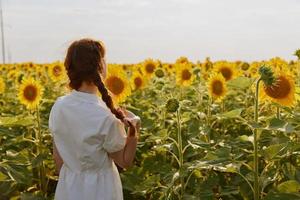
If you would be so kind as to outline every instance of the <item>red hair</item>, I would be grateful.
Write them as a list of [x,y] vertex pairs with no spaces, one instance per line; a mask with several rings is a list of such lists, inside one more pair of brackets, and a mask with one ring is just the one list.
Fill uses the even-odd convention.
[[105,53],[105,49],[104,44],[100,41],[89,39],[81,39],[72,43],[68,49],[64,64],[70,81],[69,86],[73,89],[78,90],[83,82],[94,83],[97,87],[102,96],[102,100],[106,103],[107,106],[116,117],[122,121],[123,121],[125,117],[123,112],[115,108],[111,97],[108,92],[108,91],[103,82],[100,75],[103,71],[104,59]]

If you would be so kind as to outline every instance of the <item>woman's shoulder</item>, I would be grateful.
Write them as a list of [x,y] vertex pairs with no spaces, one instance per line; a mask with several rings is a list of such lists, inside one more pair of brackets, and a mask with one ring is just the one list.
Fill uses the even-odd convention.
[[55,99],[53,104],[52,106],[52,110],[57,109],[63,105],[64,104],[65,104],[68,99],[69,94],[65,94],[67,95],[60,96]]

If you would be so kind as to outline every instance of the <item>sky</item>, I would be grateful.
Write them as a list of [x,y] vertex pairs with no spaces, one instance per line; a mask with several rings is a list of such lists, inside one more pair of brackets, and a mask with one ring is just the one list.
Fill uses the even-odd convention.
[[101,40],[105,43],[107,54],[106,58],[109,63],[137,63],[149,57],[167,62],[173,62],[180,56],[187,56],[191,61],[204,60],[207,56],[214,60],[241,60],[246,61],[263,60],[278,56],[287,59],[296,59],[293,55],[294,51],[300,48],[300,0],[2,0],[3,13],[7,58],[10,62],[24,62],[31,61],[41,63],[45,63],[64,59],[68,47],[72,41],[85,37],[89,37]]

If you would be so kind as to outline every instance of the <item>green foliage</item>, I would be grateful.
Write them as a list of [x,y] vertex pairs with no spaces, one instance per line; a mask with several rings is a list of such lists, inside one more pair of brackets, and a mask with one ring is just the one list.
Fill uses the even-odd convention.
[[[299,106],[291,110],[283,108],[280,120],[276,116],[273,105],[264,106],[261,110],[259,123],[253,123],[253,108],[254,96],[251,87],[255,80],[245,77],[240,77],[228,82],[230,90],[223,102],[211,102],[205,85],[205,81],[198,77],[192,86],[181,88],[175,85],[175,80],[165,74],[164,78],[154,77],[145,89],[135,91],[124,104],[131,111],[141,117],[142,125],[134,167],[120,173],[124,191],[124,199],[146,200],[151,199],[199,199],[249,200],[253,199],[253,130],[258,130],[259,179],[262,199],[267,200],[299,199],[300,167],[300,137],[300,110]],[[46,88],[46,98],[40,108],[41,130],[39,138],[36,118],[37,112],[30,113],[14,102],[12,94],[8,91],[6,102],[6,106],[1,107],[0,128],[0,199],[53,199],[56,184],[58,179],[52,157],[52,138],[48,128],[48,117],[54,99],[61,94],[59,88],[55,89]],[[42,181],[38,170],[44,165],[46,180],[46,191],[39,186]]]

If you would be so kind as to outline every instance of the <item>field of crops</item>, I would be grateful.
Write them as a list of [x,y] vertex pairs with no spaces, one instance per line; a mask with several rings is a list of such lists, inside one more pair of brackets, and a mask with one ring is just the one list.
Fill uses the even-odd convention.
[[[277,57],[268,60],[248,63],[240,61],[212,61],[208,58],[202,62],[192,63],[185,57],[180,57],[173,63],[165,63],[159,60],[147,59],[140,63],[132,64],[109,64],[105,84],[112,94],[116,105],[121,105],[141,117],[142,125],[135,163],[129,170],[120,170],[125,200],[167,199],[206,200],[247,200],[257,199],[273,200],[300,200],[300,51],[296,51],[295,60],[287,61]],[[49,64],[24,63],[0,65],[0,90],[0,199],[53,199],[58,176],[55,172],[55,166],[52,156],[52,137],[48,128],[48,120],[50,109],[57,97],[65,94],[69,91],[67,77],[62,63],[56,62]]]

